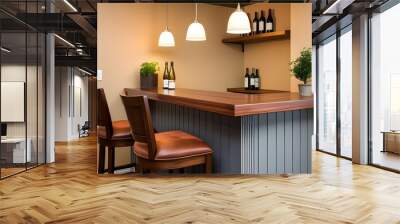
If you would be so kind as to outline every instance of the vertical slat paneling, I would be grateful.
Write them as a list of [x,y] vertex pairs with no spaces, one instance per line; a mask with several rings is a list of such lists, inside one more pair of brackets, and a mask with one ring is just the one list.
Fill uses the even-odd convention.
[[276,167],[277,163],[277,146],[276,142],[277,138],[277,130],[276,117],[276,113],[269,113],[268,116],[268,124],[267,122],[268,134],[267,138],[268,140],[268,173],[271,174],[275,174],[277,171]]
[[293,173],[300,173],[300,131],[301,133],[300,124],[300,111],[296,110],[297,111],[293,111],[293,133],[292,131],[293,141],[292,143],[293,147]]
[[276,145],[277,153],[277,169],[276,167],[277,173],[284,173],[285,171],[285,113],[280,111],[277,115],[276,125],[277,127],[277,147]]
[[307,169],[308,165],[307,163],[308,159],[307,160],[308,154],[308,150],[307,145],[308,147],[308,141],[307,136],[308,132],[307,129],[308,127],[307,110],[300,110],[300,117],[301,115],[300,122],[301,129],[300,132],[300,140],[301,144],[300,157],[301,158],[300,169],[301,173],[307,173]]
[[289,112],[284,112],[285,120],[284,124],[285,128],[284,127],[285,133],[285,171],[283,172],[288,173],[293,173],[293,147],[292,138],[293,136],[292,131],[293,133],[293,128],[292,111],[287,111]]
[[221,142],[220,157],[222,158],[221,161],[221,170],[231,170],[230,163],[229,158],[228,160],[230,153],[231,155],[229,140],[230,140],[229,133],[230,124],[229,123],[229,118],[225,116],[221,116],[221,138],[220,136]]
[[313,110],[307,110],[308,114],[308,132],[307,137],[308,143],[307,147],[308,153],[307,157],[308,161],[307,172],[310,173],[312,172],[312,153],[311,155],[312,149],[312,144],[313,126],[314,128],[313,121],[314,123],[313,114]]
[[268,115],[266,114],[265,114],[256,115],[259,117],[259,141],[258,156],[259,154],[258,161],[259,166],[258,171],[260,173],[268,173],[268,138],[267,140],[268,132]]
[[[241,137],[240,139],[241,133],[241,119],[239,118],[232,118],[230,119],[229,138],[229,151],[230,155],[229,155],[231,167],[230,173],[237,173],[235,174],[241,173]],[[226,154],[227,153],[222,154],[225,156]]]
[[[176,105],[157,102],[152,102],[151,106],[154,126],[159,131],[177,130],[175,129],[186,131],[199,137],[209,144],[214,151],[214,172],[219,173],[246,173],[255,174],[259,173],[264,174],[268,173],[272,174],[279,173],[309,173],[311,170],[311,139],[313,123],[312,110],[302,110],[272,113],[238,117],[225,116]],[[202,166],[187,170],[193,172],[198,172],[203,170]]]

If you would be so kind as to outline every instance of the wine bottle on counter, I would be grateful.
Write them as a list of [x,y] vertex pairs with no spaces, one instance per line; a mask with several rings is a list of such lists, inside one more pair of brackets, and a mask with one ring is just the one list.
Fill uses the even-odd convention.
[[269,9],[269,11],[266,23],[266,32],[273,32],[274,30],[274,21],[272,15],[272,9]]
[[254,90],[255,88],[255,70],[256,69],[252,68],[252,72],[250,76],[250,82],[249,89]]
[[249,72],[249,68],[246,68],[246,72],[244,78],[244,87],[245,89],[249,89],[249,83],[250,79],[249,81],[250,77]]
[[169,83],[169,75],[168,62],[165,62],[165,65],[163,77],[163,89],[168,89]]
[[168,83],[168,89],[170,90],[174,90],[176,86],[175,80],[176,82],[176,77],[174,69],[174,63],[175,62],[171,61],[171,66],[169,74]]
[[253,20],[253,27],[252,25],[253,34],[258,34],[259,32],[259,28],[258,24],[259,26],[258,21],[259,21],[258,16],[258,12],[255,12],[255,16]]
[[254,80],[255,85],[255,89],[258,90],[260,89],[260,80],[259,71],[260,70],[256,69],[255,78],[255,82]]
[[261,33],[265,33],[266,32],[266,28],[265,23],[266,25],[266,19],[264,15],[264,10],[261,10],[261,16],[258,23],[259,25],[258,24],[259,28],[259,32]]

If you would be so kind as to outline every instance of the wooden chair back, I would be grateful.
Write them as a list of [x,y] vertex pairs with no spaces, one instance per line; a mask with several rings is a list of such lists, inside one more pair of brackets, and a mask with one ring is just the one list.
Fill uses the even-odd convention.
[[105,127],[107,136],[107,138],[111,138],[113,134],[112,121],[109,109],[104,90],[105,89],[101,88],[97,90],[97,103],[98,101],[97,108],[97,125]]
[[137,142],[141,142],[147,144],[149,159],[154,160],[155,155],[157,150],[156,145],[152,120],[148,100],[147,96],[127,96],[122,93],[121,96],[126,112],[131,129],[133,139]]

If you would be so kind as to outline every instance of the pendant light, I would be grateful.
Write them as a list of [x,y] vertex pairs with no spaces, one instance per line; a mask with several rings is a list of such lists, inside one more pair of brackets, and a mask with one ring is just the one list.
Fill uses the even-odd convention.
[[161,47],[173,47],[175,46],[175,42],[173,34],[168,30],[168,4],[166,7],[166,27],[164,31],[160,34],[158,42],[158,46]]
[[227,27],[227,33],[234,34],[242,34],[249,33],[251,32],[249,19],[246,13],[240,8],[240,4],[238,2],[237,9],[230,15]]
[[195,7],[195,19],[193,23],[191,24],[190,25],[187,30],[186,39],[188,41],[205,41],[206,39],[205,29],[204,28],[202,24],[198,22],[197,17],[197,9],[198,4],[196,2]]

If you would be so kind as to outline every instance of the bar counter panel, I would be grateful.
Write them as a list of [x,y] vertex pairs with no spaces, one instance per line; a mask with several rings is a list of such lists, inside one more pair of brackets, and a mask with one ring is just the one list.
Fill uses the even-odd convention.
[[[237,93],[218,92],[184,89],[178,89],[173,91],[155,90],[125,89],[126,95],[145,95],[150,99],[150,103],[154,127],[159,131],[182,130],[197,136],[210,145],[213,150],[213,169],[214,173],[235,174],[270,174],[299,173],[311,173],[311,138],[313,131],[313,120],[312,97],[301,97],[297,94],[285,92],[281,93],[272,93],[253,95]],[[201,166],[187,171],[194,172],[201,172]]]
[[[311,138],[313,125],[312,110],[308,109],[280,112],[267,113],[237,117],[223,115],[173,104],[156,101],[151,101],[151,108],[154,126],[158,131],[179,130],[185,131],[199,137],[209,144],[214,151],[213,158],[213,170],[215,173],[234,174],[269,174],[298,173],[311,173]],[[194,172],[202,170],[195,169]]]

